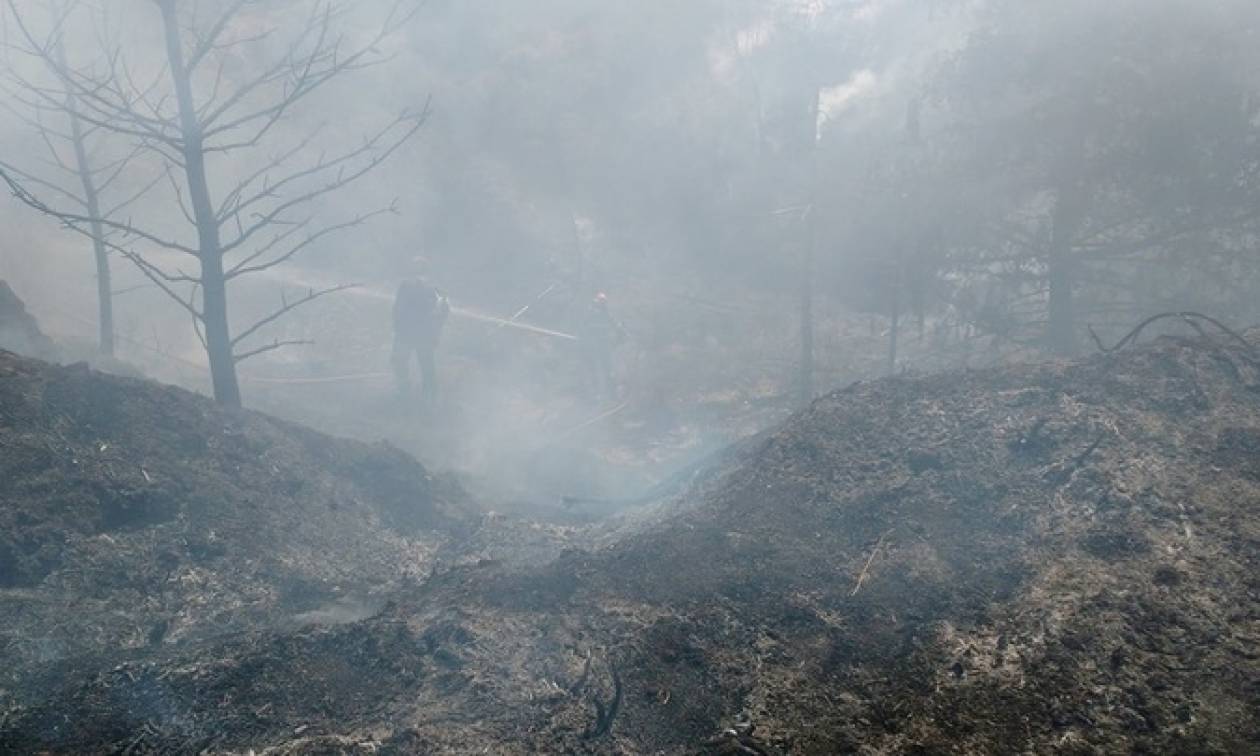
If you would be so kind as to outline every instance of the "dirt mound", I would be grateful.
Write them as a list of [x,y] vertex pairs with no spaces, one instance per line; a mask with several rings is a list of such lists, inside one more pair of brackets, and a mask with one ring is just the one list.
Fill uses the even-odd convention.
[[488,563],[446,571],[372,618],[341,626],[248,635],[103,668],[12,714],[0,735],[27,748],[244,751],[272,747],[272,753],[576,752],[768,753],[1254,752],[1260,748],[1260,364],[1248,351],[1204,342],[1161,341],[1157,345],[1074,363],[879,381],[831,394],[726,464],[727,472],[690,494],[675,515],[596,552],[569,551],[549,566],[523,571]]
[[415,460],[391,448],[336,440],[255,413],[225,411],[203,398],[178,389],[96,373],[84,366],[56,367],[0,351],[0,642],[10,663],[0,674],[0,688],[18,689],[30,681],[31,667],[94,652],[152,647],[215,636],[234,631],[340,617],[355,619],[371,613],[384,591],[429,574],[436,549],[463,526],[458,488],[430,477]]

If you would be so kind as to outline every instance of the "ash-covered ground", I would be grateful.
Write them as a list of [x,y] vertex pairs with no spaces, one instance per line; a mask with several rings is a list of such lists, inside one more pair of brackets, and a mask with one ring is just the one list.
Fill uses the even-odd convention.
[[1260,750],[1260,367],[1253,349],[1215,340],[1166,340],[1080,361],[880,380],[835,391],[766,433],[748,439],[612,521],[560,525],[505,518],[393,448],[335,440],[261,415],[225,412],[182,390],[0,356],[0,570],[0,626],[5,650],[0,741],[15,752],[190,753],[1242,753]]

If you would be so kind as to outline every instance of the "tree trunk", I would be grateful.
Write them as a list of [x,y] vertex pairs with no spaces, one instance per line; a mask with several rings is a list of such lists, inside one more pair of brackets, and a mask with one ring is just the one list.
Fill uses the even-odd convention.
[[203,136],[192,96],[190,79],[185,65],[174,0],[159,0],[159,7],[163,18],[166,48],[180,115],[183,156],[191,206],[198,233],[198,255],[201,267],[200,281],[203,299],[202,317],[211,372],[214,397],[219,403],[233,407],[241,407],[241,400],[228,317],[228,308],[218,219],[212,206],[206,172]]
[[1072,257],[1072,243],[1077,221],[1073,200],[1068,196],[1068,192],[1060,190],[1057,195],[1052,220],[1049,253],[1047,261],[1048,305],[1048,319],[1047,342],[1052,351],[1068,357],[1077,351],[1077,342],[1074,295],[1074,261]]
[[811,166],[809,201],[806,220],[805,238],[801,253],[800,326],[800,370],[798,386],[798,401],[801,406],[808,406],[815,398],[815,334],[813,309],[814,291],[813,287],[816,238],[816,200],[814,171]]
[[206,345],[211,371],[214,396],[219,403],[234,407],[240,407],[242,403],[235,367],[235,357],[228,322],[226,288],[221,254],[207,255],[203,254],[201,264],[201,285],[203,296],[203,311]]
[[891,289],[891,306],[888,348],[888,354],[887,375],[895,375],[898,355],[900,319],[901,314],[900,291],[902,283],[901,278],[901,266],[899,262],[894,273],[894,280]]
[[[99,224],[92,224],[98,227],[92,228],[97,279],[99,334],[99,351],[104,356],[112,358],[115,354],[114,323],[112,301],[112,279],[107,249],[102,241],[103,230],[99,228]],[[89,206],[89,212],[97,212]]]
[[76,114],[71,110],[71,126],[78,171],[83,190],[88,215],[94,219],[90,224],[96,270],[98,305],[98,349],[102,355],[112,357],[115,351],[112,297],[112,279],[107,248],[104,239],[104,229],[99,220],[100,216],[99,196],[91,173],[82,139],[81,126]]
[[814,400],[815,392],[815,341],[813,307],[813,288],[815,248],[817,243],[817,129],[821,90],[815,85],[810,111],[811,121],[810,146],[806,156],[808,162],[808,201],[805,220],[805,237],[802,251],[800,305],[801,312],[800,333],[800,344],[801,352],[798,394],[799,403],[804,407]]
[[[91,218],[90,229],[93,246],[97,277],[98,315],[98,349],[103,356],[112,357],[115,351],[112,298],[112,282],[107,248],[105,242],[103,226],[100,222],[100,207],[99,198],[84,140],[82,125],[78,115],[74,94],[68,94],[65,106],[69,119],[77,172],[82,186],[87,214]],[[59,65],[68,69],[64,46],[58,37],[55,52]]]
[[800,326],[800,336],[801,358],[798,392],[799,403],[804,406],[812,402],[815,393],[814,378],[815,369],[814,358],[813,278],[813,245],[809,242],[803,249],[802,276],[800,298],[801,319]]
[[1051,248],[1051,253],[1048,263],[1048,321],[1047,342],[1053,352],[1067,357],[1076,351],[1075,321],[1071,264],[1066,254],[1056,246]]

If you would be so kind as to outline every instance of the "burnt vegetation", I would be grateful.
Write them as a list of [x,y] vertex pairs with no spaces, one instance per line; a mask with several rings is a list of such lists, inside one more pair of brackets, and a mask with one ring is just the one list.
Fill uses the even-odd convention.
[[[503,742],[550,751],[645,752],[706,747],[716,752],[834,752],[865,747],[896,751],[998,752],[1006,748],[1178,751],[1194,746],[1233,753],[1253,747],[1257,724],[1257,517],[1255,457],[1220,452],[1248,448],[1249,429],[1260,420],[1260,372],[1240,344],[1177,340],[1066,364],[879,381],[828,394],[778,429],[723,461],[712,480],[690,487],[660,519],[604,548],[567,551],[545,567],[520,567],[457,556],[478,542],[474,528],[413,463],[354,446],[330,455],[336,442],[260,418],[234,419],[180,392],[7,358],[4,381],[64,420],[48,428],[31,411],[5,414],[6,510],[15,513],[7,555],[6,635],[19,639],[52,608],[10,589],[35,582],[78,598],[77,654],[75,680],[44,687],[35,650],[14,656],[5,739],[32,748],[232,751],[267,742],[300,752],[460,750]],[[191,427],[175,419],[193,410],[215,446],[209,452],[157,435],[167,455],[251,461],[234,476],[233,519],[248,519],[248,538],[217,520],[212,465],[184,487],[167,459],[119,431],[121,418],[90,415],[74,398],[92,391],[126,392],[125,416],[143,418],[147,437]],[[149,625],[108,627],[107,614],[142,580],[178,585],[208,569],[224,587],[270,586],[278,601],[199,615],[174,588],[148,589]],[[380,528],[371,549],[413,549],[411,559],[445,550],[447,567],[419,576],[390,575],[405,551],[380,559],[357,553],[353,528]],[[37,475],[21,459],[41,446],[73,450],[75,474]],[[376,485],[388,463],[413,487],[418,522],[400,522],[392,512],[398,484]],[[321,471],[297,497],[269,465],[286,453],[284,471],[313,455]],[[341,591],[366,589],[382,595],[376,605],[336,623]],[[322,527],[292,531],[281,541],[293,557],[279,562],[262,558],[297,510]],[[327,617],[303,630],[276,629],[295,610],[323,608]],[[1016,444],[1033,426],[1045,446],[1034,456]],[[133,651],[102,654],[98,645],[110,631]],[[1205,405],[1189,415],[1181,406],[1191,382]],[[353,575],[306,551],[332,548]],[[106,518],[119,497],[130,500],[129,520]],[[930,466],[899,449],[938,449]],[[257,460],[248,448],[265,432],[269,451]],[[143,467],[151,482],[126,481],[128,466]],[[333,545],[311,540],[319,533],[339,533]],[[178,511],[143,509],[159,498]],[[221,639],[232,626],[255,631]],[[39,538],[59,546],[41,553]]]
[[754,754],[1260,753],[1260,181],[1260,6],[1251,0],[642,0],[431,0],[0,0],[0,236],[0,751],[17,753],[376,754],[479,753]]

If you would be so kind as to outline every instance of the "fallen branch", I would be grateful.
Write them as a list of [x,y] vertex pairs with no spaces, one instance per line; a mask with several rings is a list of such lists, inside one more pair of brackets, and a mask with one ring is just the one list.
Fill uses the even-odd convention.
[[850,594],[851,597],[856,595],[859,591],[867,577],[874,560],[886,538],[892,532],[891,528],[890,530],[881,535],[872,551],[859,575],[856,583]]
[[1246,351],[1254,356],[1257,352],[1256,348],[1242,336],[1215,318],[1196,312],[1184,311],[1161,313],[1150,317],[1143,321],[1112,347],[1108,348],[1104,345],[1091,325],[1086,328],[1098,349],[1106,355],[1118,351],[1136,340],[1145,328],[1158,321],[1166,319],[1177,319],[1187,324],[1202,336],[1206,338],[1206,334],[1202,328],[1196,320],[1207,322],[1226,334],[1243,347]]
[[1108,435],[1108,431],[1103,429],[1085,450],[1076,456],[1072,461],[1056,471],[1048,472],[1045,478],[1052,482],[1061,484],[1070,482],[1075,473],[1080,470],[1097,449],[1102,445]]

